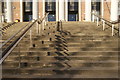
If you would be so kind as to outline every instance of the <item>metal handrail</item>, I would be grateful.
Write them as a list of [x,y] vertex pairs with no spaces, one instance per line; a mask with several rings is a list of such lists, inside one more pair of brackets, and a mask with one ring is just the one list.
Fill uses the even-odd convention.
[[4,30],[4,29],[9,27],[15,24],[17,22],[12,22],[14,23],[11,23],[3,27],[2,30]]
[[[26,27],[33,21],[30,21],[29,23],[22,28],[12,36],[8,39],[2,44],[1,43],[0,48],[10,41],[11,40],[18,34]],[[47,15],[44,17],[43,18],[41,21],[41,23],[44,19],[45,17],[46,19],[46,17],[48,14],[49,13],[44,14]],[[36,20],[39,21],[39,20],[40,19]]]
[[8,39],[2,44],[1,43],[0,48],[10,41],[11,40],[18,34],[26,27],[33,21],[30,21],[29,23],[22,28],[17,32],[14,34],[12,35],[14,36],[12,36]]
[[[35,19],[33,23],[32,21],[32,23],[28,28],[23,31],[23,33],[21,33],[21,35],[15,40],[6,48],[5,49],[2,53],[3,54],[0,54],[1,55],[0,60],[0,64],[3,62],[10,53],[15,47],[22,39],[28,31],[32,28],[34,24],[40,20],[41,19],[37,19],[36,21]],[[15,34],[6,42],[5,43],[9,42],[12,38],[14,38],[17,34],[21,32],[21,30],[22,30],[26,27],[24,27]],[[46,16],[47,15],[49,14],[46,14],[45,13],[45,17],[42,18],[41,22],[41,24],[46,17]],[[27,23],[27,25],[28,25],[28,24]],[[5,44],[4,43],[4,45],[5,45]]]
[[[103,28],[103,30],[105,30],[105,26],[106,22],[111,24],[112,26],[112,36],[114,36],[114,29],[116,28],[114,28],[116,24],[120,23],[120,20],[114,21],[110,21],[105,19],[100,16],[93,13],[91,13],[92,15],[97,17],[97,27],[99,24],[99,18],[102,22]],[[120,35],[120,25],[119,27],[119,37]],[[93,23],[95,20],[96,19],[93,19]]]
[[16,24],[16,22],[12,22],[14,23],[11,23],[3,27],[0,27],[0,31],[3,33],[0,34],[1,36],[4,32],[5,34],[4,30],[9,27],[15,24]]
[[120,21],[119,20],[115,21],[110,21],[101,17],[102,16],[97,15],[93,13],[91,14],[93,15],[109,23],[114,24],[120,23]]
[[47,17],[49,13],[45,13],[45,17],[44,15],[42,19],[41,21],[42,21]]

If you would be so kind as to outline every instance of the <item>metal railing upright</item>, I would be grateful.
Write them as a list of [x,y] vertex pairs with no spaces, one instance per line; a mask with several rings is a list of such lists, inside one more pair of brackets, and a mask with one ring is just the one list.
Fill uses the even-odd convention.
[[[103,22],[102,23],[102,27],[104,31],[105,29],[105,25],[107,25],[111,27],[112,27],[111,34],[112,32],[112,36],[114,36],[114,30],[118,30],[119,34],[120,37],[120,27],[119,22],[120,24],[120,19],[117,20],[119,21],[110,21],[105,19],[100,16],[93,13],[91,13],[92,15],[93,17],[94,15],[93,19],[94,17],[93,21],[94,23],[96,21],[98,27],[99,25],[99,21]],[[115,25],[118,25],[118,29],[115,29]],[[94,16],[95,17],[98,19],[95,20]]]
[[7,30],[7,29],[17,23],[15,22],[11,22],[13,23],[10,23],[5,26],[1,26],[0,29],[1,33],[0,34],[1,36],[4,35],[5,32],[3,31]]
[[[5,41],[3,44],[0,45],[0,49],[2,50],[2,53],[0,54],[0,65],[12,51],[17,45],[20,42],[29,30],[31,29],[35,23],[38,23],[39,22],[41,24],[47,16],[49,13],[45,13],[45,16],[41,19],[34,20],[29,22],[28,24],[24,26],[23,28],[21,28],[19,31],[9,38],[8,40]],[[10,45],[8,46],[7,43],[10,43]],[[10,42],[11,40],[13,40],[13,42]],[[15,38],[14,41],[13,38]],[[5,49],[2,48],[5,47]],[[18,34],[20,35],[18,36]],[[16,36],[17,36],[17,37]],[[16,38],[15,37],[16,37]]]
[[2,30],[5,30],[15,24],[17,23],[15,22],[13,22],[7,25],[2,27]]

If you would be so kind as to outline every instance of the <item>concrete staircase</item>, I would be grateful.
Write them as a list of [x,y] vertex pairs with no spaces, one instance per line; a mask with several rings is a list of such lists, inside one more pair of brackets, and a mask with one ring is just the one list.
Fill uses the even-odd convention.
[[19,22],[15,24],[5,29],[7,30],[3,31],[6,33],[2,36],[2,40],[6,40],[16,33],[17,32],[24,26],[28,24],[28,22],[23,22],[25,23]]
[[6,59],[2,64],[3,78],[54,78],[103,78],[118,78],[118,57],[118,53],[120,49],[118,45],[119,41],[119,37],[117,36],[111,36],[111,31],[108,29],[104,31],[103,32],[101,26],[97,27],[95,23],[85,22],[63,22],[62,25],[63,31],[57,31],[56,24],[58,23],[54,22],[48,22],[44,29],[39,27],[40,33],[36,33],[36,27],[33,27],[32,31],[32,40],[30,39],[30,35],[29,31],[28,33],[23,39],[16,47]]

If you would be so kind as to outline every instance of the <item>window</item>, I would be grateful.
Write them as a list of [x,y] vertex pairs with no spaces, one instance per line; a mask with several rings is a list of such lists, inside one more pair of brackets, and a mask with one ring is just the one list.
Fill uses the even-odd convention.
[[25,12],[29,12],[32,11],[32,0],[27,0],[25,3]]
[[101,7],[100,4],[101,6],[100,0],[92,0],[91,4],[91,8],[92,12],[93,12],[98,15],[102,14],[100,13],[101,11]]
[[77,11],[78,9],[78,2],[75,0],[69,0],[68,6],[70,7],[68,7],[69,11]]
[[6,7],[6,2],[2,2],[2,13],[5,13]]
[[46,0],[45,7],[46,5],[46,9],[44,10],[49,11],[55,11],[55,0]]
[[100,1],[98,0],[93,0],[92,3],[92,10],[99,11],[100,11]]
[[120,17],[120,0],[119,0],[118,5],[118,14]]

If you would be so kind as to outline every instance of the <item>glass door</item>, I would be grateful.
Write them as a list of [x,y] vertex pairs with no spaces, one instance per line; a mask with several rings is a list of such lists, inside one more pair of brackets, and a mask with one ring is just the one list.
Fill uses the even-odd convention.
[[[91,11],[92,13],[95,13],[96,15],[101,15],[100,11],[101,12],[101,3],[100,0],[92,0],[91,7],[92,8]],[[96,19],[96,16],[95,19]],[[92,16],[92,17],[94,17]],[[92,18],[93,19],[93,18]]]
[[78,18],[77,14],[78,16],[78,0],[69,0],[68,5],[68,21],[77,21],[78,20],[77,16]]
[[45,5],[45,12],[46,12],[50,13],[48,15],[48,21],[56,21],[56,14],[55,16],[56,12],[56,0],[46,0]]
[[28,1],[23,2],[23,7],[24,5],[23,12],[24,16],[23,17],[24,21],[31,21],[32,19],[32,0],[28,0]]
[[120,21],[120,0],[119,0],[118,5],[118,15]]

